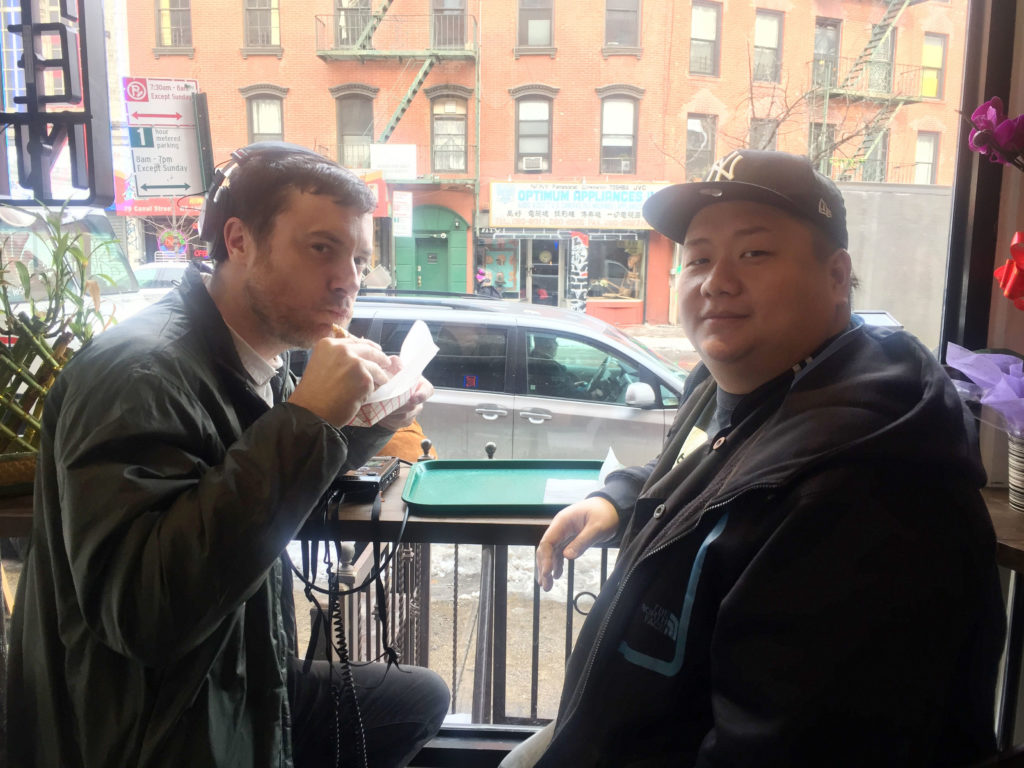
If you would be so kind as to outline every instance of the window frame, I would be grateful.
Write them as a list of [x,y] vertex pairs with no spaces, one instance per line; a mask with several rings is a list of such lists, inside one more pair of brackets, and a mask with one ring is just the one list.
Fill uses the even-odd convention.
[[[842,20],[828,17],[816,17],[813,45],[812,84],[818,87],[835,87],[838,82],[838,66],[842,43]],[[835,29],[835,39],[834,52],[823,52],[818,50],[818,32],[822,29]],[[822,72],[824,68],[824,77]]]
[[355,47],[359,37],[369,21],[372,12],[371,0],[334,0],[334,45],[340,49]]
[[[247,129],[250,144],[261,141],[284,141],[284,133],[283,96],[265,91],[250,94],[246,97]],[[255,129],[256,115],[255,106],[257,102],[275,103],[277,105],[280,128],[279,133],[257,133]]]
[[[637,173],[637,147],[639,98],[617,93],[606,96],[601,99],[601,122],[599,156],[600,173],[630,175]],[[631,105],[632,111],[632,124],[628,158],[617,154],[614,158],[605,156],[605,137],[617,136],[621,137],[625,134],[608,134],[605,130],[605,106],[613,102],[627,103]],[[612,161],[621,161],[628,160],[629,164],[629,170],[621,170],[621,162],[619,162],[620,170],[609,170],[616,163]],[[610,163],[606,169],[606,162]]]
[[[156,0],[155,4],[156,24],[156,43],[154,49],[154,55],[165,55],[177,53],[192,55],[194,51],[192,35],[191,10],[191,0]],[[180,29],[186,32],[177,42],[174,38],[175,29]],[[169,32],[170,38],[165,41],[164,31]],[[184,24],[180,23],[181,18],[185,20]],[[174,23],[175,19],[179,20],[178,25]],[[176,3],[180,7],[173,7]]]
[[[717,143],[718,116],[704,113],[687,113],[687,139],[684,171],[688,181],[700,181],[704,179],[716,159]],[[710,136],[710,148],[691,149],[689,140],[690,132],[689,125],[692,120],[698,120],[702,122],[703,135]],[[691,170],[691,165],[698,153],[708,156],[702,173],[695,173],[696,169]],[[707,130],[710,125],[711,131]]]
[[[914,184],[927,184],[934,185],[936,182],[939,156],[939,150],[941,142],[941,133],[937,131],[918,131],[915,138]],[[926,136],[932,140],[932,158],[929,162],[925,163],[918,159],[921,139]],[[918,181],[918,170],[921,165],[925,165],[930,166],[929,181]]]
[[[349,168],[370,168],[370,147],[374,142],[374,95],[359,91],[349,90],[344,92],[335,94],[335,102],[337,133],[337,153],[339,165]],[[369,112],[369,120],[366,131],[362,133],[346,133],[345,129],[344,116],[349,111],[345,107],[346,102],[367,105]],[[356,154],[361,154],[365,156],[365,165],[354,165],[350,158]],[[364,143],[350,143],[346,141],[346,137],[355,137],[364,135],[368,140]],[[347,149],[353,150],[350,155],[346,154]],[[359,153],[355,152],[354,148],[359,148]]]
[[[554,0],[518,0],[517,17],[516,47],[517,51],[543,50],[544,53],[549,52],[554,46]],[[548,24],[548,39],[546,43],[529,43],[528,21],[545,20],[545,11]],[[541,3],[546,5],[535,5],[528,7],[523,4],[528,2]]]
[[[451,94],[445,94],[431,98],[431,168],[434,173],[453,173],[466,172],[468,165],[468,98]],[[457,155],[450,149],[443,149],[438,146],[438,136],[461,136],[462,142],[461,153]],[[459,122],[463,128],[461,134],[454,134],[438,133],[436,129],[439,117],[449,122]],[[464,111],[453,116],[445,114],[439,115],[436,108],[439,104],[448,101],[461,102]],[[442,152],[451,157],[456,157],[462,161],[453,165],[458,167],[443,167],[438,162],[438,152]]]
[[[275,53],[280,56],[281,49],[280,35],[281,31],[280,14],[280,0],[243,0],[243,51],[246,55],[264,53]],[[263,33],[263,26],[254,23],[254,19],[261,13],[268,13],[269,25],[265,28],[270,40],[263,43],[255,33]]]
[[[605,16],[603,54],[608,55],[618,53],[633,54],[638,52],[641,48],[641,0],[605,0],[604,6]],[[631,16],[632,40],[618,40],[618,35],[609,34],[614,30],[620,29],[618,25],[612,23],[613,13],[615,18]],[[613,5],[625,5],[629,3],[634,7],[609,7]]]
[[[922,76],[921,80],[922,86],[922,98],[934,100],[944,100],[944,86],[948,48],[948,35],[934,32],[925,32],[922,41]],[[941,43],[941,61],[939,67],[932,67],[925,64],[925,55],[929,38]],[[935,72],[936,94],[925,94],[925,77],[927,72]]]
[[[689,61],[689,74],[714,77],[718,77],[720,73],[722,24],[722,4],[711,0],[693,0],[691,7],[691,27]],[[715,37],[711,40],[695,37],[694,33],[695,21],[695,15],[699,9],[711,10],[715,16]],[[695,69],[694,44],[696,42],[711,45],[712,55],[710,59],[710,70]]]
[[[515,173],[550,173],[552,168],[553,140],[553,96],[532,93],[523,95],[516,99],[515,112]],[[546,103],[548,114],[546,119],[547,131],[545,136],[547,141],[547,153],[532,152],[528,153],[521,152],[522,126],[521,109],[524,103]],[[545,167],[538,169],[525,169],[522,164],[525,157],[539,157],[544,159]],[[541,134],[526,134],[531,138]],[[536,119],[528,122],[541,122]]]
[[[753,67],[751,75],[754,82],[780,82],[784,23],[785,16],[784,12],[758,8],[755,12],[755,24],[753,42]],[[762,18],[777,20],[777,34],[775,48],[769,48],[757,45],[757,21]],[[771,58],[772,66],[769,76],[765,77],[759,77],[758,50],[775,52]]]
[[[457,49],[465,47],[467,40],[467,0],[431,0],[430,6],[431,38],[431,47],[438,49]],[[439,21],[443,19],[448,19],[448,21]]]
[[[863,182],[881,183],[886,181],[888,176],[888,165],[889,145],[891,137],[890,130],[886,128],[878,132],[879,136],[878,142],[874,149],[870,150],[865,154],[862,167],[861,178]],[[881,174],[869,173],[870,168],[879,168]],[[876,153],[879,157],[875,158]]]

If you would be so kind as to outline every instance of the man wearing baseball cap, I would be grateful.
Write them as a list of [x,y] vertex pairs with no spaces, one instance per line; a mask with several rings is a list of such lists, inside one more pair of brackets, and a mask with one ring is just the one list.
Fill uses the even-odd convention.
[[646,465],[611,474],[604,489],[558,513],[537,549],[538,579],[547,590],[564,564],[592,544],[619,538],[618,562],[577,637],[555,723],[510,755],[505,766],[870,766],[967,765],[994,752],[993,694],[1004,628],[992,529],[979,489],[985,481],[969,419],[941,366],[915,338],[905,332],[866,327],[850,314],[851,268],[843,195],[803,157],[742,149],[717,162],[704,182],[670,186],[652,195],[643,208],[652,227],[682,245],[678,291],[683,327],[703,360],[687,381],[685,396],[661,454]]

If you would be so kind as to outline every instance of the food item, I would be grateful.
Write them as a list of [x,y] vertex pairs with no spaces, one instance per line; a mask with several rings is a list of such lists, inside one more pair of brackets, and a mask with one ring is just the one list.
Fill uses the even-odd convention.
[[346,329],[338,324],[332,324],[332,333],[333,337],[338,338],[348,338],[350,335]]

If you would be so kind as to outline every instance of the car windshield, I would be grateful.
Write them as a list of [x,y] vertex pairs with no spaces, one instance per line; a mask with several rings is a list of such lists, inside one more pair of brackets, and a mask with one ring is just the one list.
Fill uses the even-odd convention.
[[682,381],[688,376],[688,371],[677,363],[671,360],[615,327],[608,327],[605,331],[605,335],[638,351],[642,354],[655,359],[663,366]]

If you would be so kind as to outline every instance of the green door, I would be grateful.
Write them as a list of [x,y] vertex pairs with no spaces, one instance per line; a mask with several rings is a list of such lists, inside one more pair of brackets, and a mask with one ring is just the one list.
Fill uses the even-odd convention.
[[438,237],[416,238],[416,290],[444,292],[448,290],[448,265],[447,240]]

